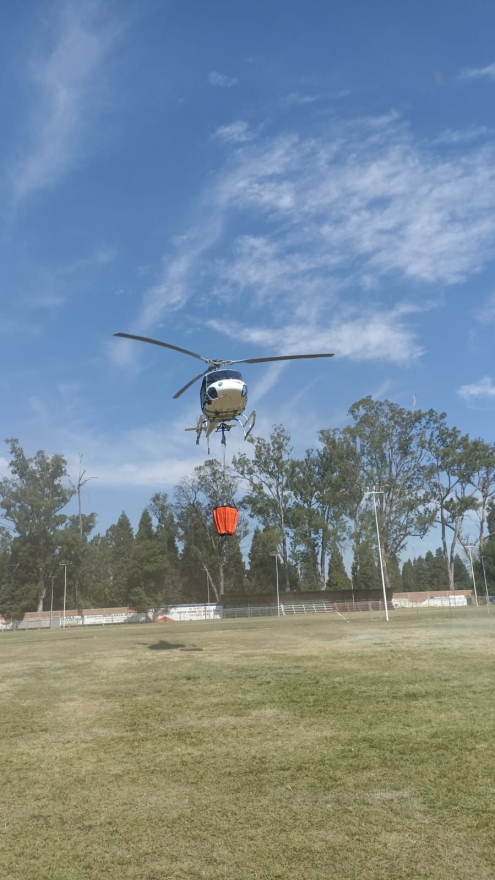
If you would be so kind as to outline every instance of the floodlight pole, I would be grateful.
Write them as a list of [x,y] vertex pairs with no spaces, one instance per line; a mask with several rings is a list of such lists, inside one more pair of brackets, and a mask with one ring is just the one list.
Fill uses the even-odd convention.
[[64,567],[64,588],[63,611],[63,628],[65,629],[66,606],[66,602],[67,580],[67,567],[68,563],[60,563],[60,565]]
[[481,560],[484,578],[485,589],[487,608],[487,613],[489,613],[489,597],[487,584],[486,573],[484,562],[484,558],[481,554],[480,557]]
[[379,557],[383,592],[386,621],[389,622],[389,618],[387,600],[384,572],[381,548],[379,528],[377,509],[376,496],[378,494],[383,494],[383,490],[371,489],[367,489],[364,494],[373,496],[374,509],[377,535]]
[[207,570],[206,569],[207,587],[207,595],[208,613],[208,617],[210,620],[210,591],[209,574]]
[[280,608],[279,589],[279,585],[278,562],[278,551],[270,552],[270,555],[275,557],[276,577],[276,583],[277,601],[278,617],[280,617]]
[[475,579],[474,566],[472,554],[472,546],[476,545],[466,545],[468,549],[471,564],[472,574],[473,585],[475,596],[476,606],[479,607],[479,605]]
[[51,579],[51,595],[50,616],[50,629],[52,628],[53,612],[53,605],[54,583],[54,577],[52,574]]

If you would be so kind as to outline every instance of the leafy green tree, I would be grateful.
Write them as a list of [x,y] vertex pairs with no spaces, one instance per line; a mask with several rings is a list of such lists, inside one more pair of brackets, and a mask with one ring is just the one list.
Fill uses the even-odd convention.
[[12,540],[8,530],[1,528],[0,533],[0,615],[15,619],[21,619],[25,611],[32,607],[35,600],[35,593],[32,587],[23,588],[22,582],[16,579],[16,566],[12,552]]
[[478,501],[477,513],[479,532],[478,543],[482,552],[486,536],[485,531],[487,524],[489,533],[491,531],[487,521],[495,494],[495,445],[488,444],[477,438],[471,444],[472,475],[471,479]]
[[334,547],[331,553],[328,568],[328,576],[326,586],[328,590],[348,590],[352,588],[352,582],[348,575],[344,565],[342,554],[338,548]]
[[280,545],[282,560],[282,580],[285,590],[290,590],[289,556],[288,550],[291,512],[295,500],[291,481],[293,470],[292,448],[289,435],[283,426],[279,425],[273,428],[269,440],[259,437],[250,439],[255,453],[251,459],[244,453],[233,457],[233,467],[239,475],[248,485],[249,489],[242,502],[249,511],[251,516],[259,521],[263,527],[276,529],[280,536]]
[[375,558],[373,548],[365,541],[356,545],[352,567],[352,582],[354,590],[371,589],[378,589],[382,586],[380,570]]
[[355,443],[360,461],[360,481],[362,486],[377,486],[383,491],[377,497],[382,555],[386,585],[391,587],[389,570],[392,558],[399,557],[411,536],[423,537],[431,526],[434,517],[429,508],[430,497],[426,489],[430,468],[428,456],[428,441],[436,415],[432,410],[427,412],[407,410],[389,401],[376,401],[369,396],[354,404],[348,412],[355,423],[345,430]]
[[428,446],[431,463],[430,484],[430,492],[435,511],[435,520],[440,526],[443,553],[447,568],[449,580],[449,589],[454,589],[454,569],[457,547],[462,541],[462,530],[467,516],[479,510],[480,502],[472,482],[480,463],[479,448],[477,444],[473,444],[468,435],[464,435],[456,428],[446,426],[445,415],[437,416],[430,435]]
[[[89,560],[88,539],[94,527],[96,518],[94,513],[87,515],[81,512],[77,515],[68,517],[65,526],[60,533],[60,559],[67,564],[67,608],[75,608],[82,610],[86,605],[88,597],[88,586],[87,581],[89,570]],[[59,566],[56,576],[56,582],[54,608],[62,608],[63,594],[63,570]]]
[[40,450],[31,458],[27,458],[17,439],[7,440],[10,453],[9,469],[11,476],[0,480],[0,508],[4,520],[9,524],[13,531],[11,568],[12,572],[8,587],[14,597],[17,593],[19,606],[25,610],[33,605],[39,610],[43,610],[43,601],[51,583],[51,576],[57,571],[60,558],[61,532],[68,518],[61,512],[67,505],[74,492],[64,484],[67,479],[66,460],[60,455],[48,456]]
[[358,488],[359,462],[355,445],[341,430],[324,430],[319,433],[320,448],[307,450],[304,459],[293,461],[291,480],[294,498],[290,519],[293,530],[293,554],[299,565],[302,578],[314,589],[324,589],[325,585],[327,558],[330,546],[336,546],[343,541],[349,530],[348,521],[361,501],[362,493]]
[[195,580],[191,583],[186,582],[186,591],[197,590],[202,570],[207,577],[215,600],[219,601],[225,593],[244,592],[244,574],[241,568],[240,542],[247,534],[246,524],[240,516],[236,534],[230,537],[219,536],[213,524],[212,513],[213,508],[227,503],[232,503],[238,488],[238,479],[232,470],[223,466],[216,459],[210,459],[195,469],[193,477],[182,480],[176,490],[176,513],[180,540],[183,546],[182,561],[183,577],[187,577],[188,569]]

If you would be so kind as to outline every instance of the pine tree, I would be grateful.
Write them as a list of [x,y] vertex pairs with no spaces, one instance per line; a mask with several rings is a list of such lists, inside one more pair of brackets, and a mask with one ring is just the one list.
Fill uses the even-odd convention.
[[262,530],[255,528],[249,553],[248,588],[249,592],[258,593],[270,593],[276,590],[276,573],[275,558],[271,554],[275,552],[278,546],[278,534],[275,529],[267,528]]
[[472,589],[472,580],[467,568],[460,556],[457,554],[454,561],[454,583],[456,589]]
[[487,519],[487,527],[488,535],[487,539],[488,541],[492,540],[495,545],[495,503],[492,502],[490,505],[488,514]]
[[416,590],[415,581],[415,576],[414,569],[412,561],[409,558],[404,564],[402,570],[402,590],[405,592],[413,592]]
[[246,592],[246,571],[238,536],[228,536],[224,538],[226,563],[225,586],[225,593],[229,594]]
[[355,590],[362,589],[379,589],[381,586],[381,577],[379,569],[375,559],[375,555],[373,550],[369,543],[364,541],[356,546],[352,568],[352,582]]
[[134,546],[134,536],[132,527],[128,517],[123,511],[116,524],[111,526],[106,533],[110,545],[112,572],[109,593],[109,606],[116,607],[129,604],[135,571]]
[[427,592],[429,589],[429,573],[427,564],[424,557],[418,556],[413,562],[413,569],[415,585],[415,591],[423,591]]
[[403,589],[402,578],[399,562],[396,556],[393,555],[389,557],[387,572],[388,570],[388,577],[390,588],[396,592],[402,592]]
[[330,590],[350,590],[353,586],[345,568],[342,555],[336,546],[332,551],[330,557],[328,571],[328,575],[326,587]]
[[449,579],[448,570],[443,552],[441,548],[438,548],[429,563],[429,588],[431,592],[442,590],[440,591],[449,590]]

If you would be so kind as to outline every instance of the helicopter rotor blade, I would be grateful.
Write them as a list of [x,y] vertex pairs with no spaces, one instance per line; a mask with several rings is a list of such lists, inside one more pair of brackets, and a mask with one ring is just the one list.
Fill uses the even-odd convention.
[[319,354],[310,354],[294,355],[280,356],[262,357],[231,361],[232,364],[237,363],[246,363],[250,364],[281,361],[303,359],[326,358],[333,357],[334,353],[321,353]]
[[126,333],[119,332],[112,335],[119,337],[141,341],[163,347],[186,354],[209,364],[209,360],[196,353],[174,345],[150,338]]
[[195,377],[176,393],[173,397],[173,399],[177,399],[186,391],[197,381],[208,373],[211,369],[208,369],[203,372]]

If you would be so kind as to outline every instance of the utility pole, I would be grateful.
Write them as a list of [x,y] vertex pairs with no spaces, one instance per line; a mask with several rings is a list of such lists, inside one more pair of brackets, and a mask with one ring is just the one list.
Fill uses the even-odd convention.
[[486,572],[484,562],[484,558],[481,554],[480,559],[481,559],[484,578],[485,589],[487,608],[487,613],[489,613],[489,597],[487,583]]
[[66,601],[67,583],[67,567],[68,563],[60,563],[60,565],[64,567],[64,588],[63,611],[63,627],[65,630]]
[[379,490],[375,488],[371,489],[367,488],[364,493],[366,495],[372,495],[373,499],[376,527],[378,547],[382,585],[386,620],[388,623],[389,619],[386,590],[383,564],[379,529],[378,516],[377,510],[376,495],[383,494],[383,490]]
[[472,547],[477,545],[472,545],[468,544],[467,547],[469,551],[470,563],[471,561],[472,577],[476,604],[477,608],[479,606],[476,585],[473,560],[472,553]]

